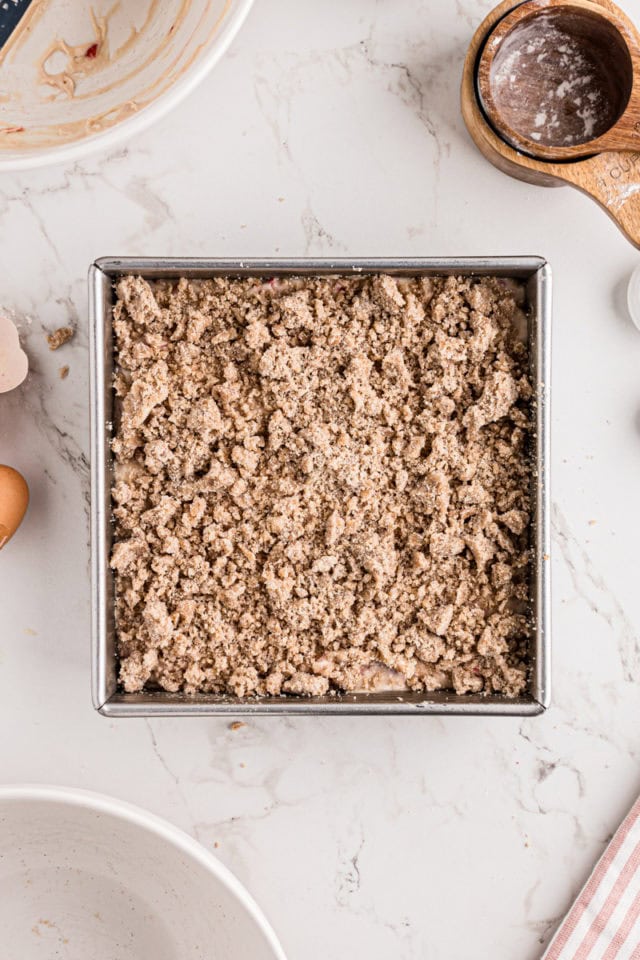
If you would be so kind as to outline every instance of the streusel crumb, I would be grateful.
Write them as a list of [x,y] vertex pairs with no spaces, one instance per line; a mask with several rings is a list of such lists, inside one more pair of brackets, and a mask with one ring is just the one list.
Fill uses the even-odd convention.
[[113,567],[121,686],[129,692],[147,689],[251,695],[324,695],[328,692],[385,689],[521,694],[526,686],[529,650],[531,384],[524,336],[523,291],[514,282],[483,278],[398,278],[383,276],[147,282],[131,275],[118,281],[114,320],[116,347],[116,398]]
[[64,326],[57,329],[46,336],[47,342],[51,351],[55,351],[73,338],[75,332],[73,328],[68,326]]

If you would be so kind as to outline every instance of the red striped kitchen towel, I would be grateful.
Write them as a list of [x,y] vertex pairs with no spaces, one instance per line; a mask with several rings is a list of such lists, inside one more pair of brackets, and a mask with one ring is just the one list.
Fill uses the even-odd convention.
[[578,898],[561,925],[544,955],[543,960],[640,960],[640,798],[619,828]]

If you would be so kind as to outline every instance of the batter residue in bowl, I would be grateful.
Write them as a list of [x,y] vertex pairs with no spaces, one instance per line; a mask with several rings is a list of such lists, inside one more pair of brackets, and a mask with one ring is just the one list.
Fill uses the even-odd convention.
[[196,5],[187,0],[146,0],[134,4],[110,0],[95,0],[94,4],[65,0],[54,4],[44,0],[36,0],[0,55],[4,80],[0,103],[0,152],[19,149],[40,148],[85,137],[111,127],[155,100],[187,71],[206,46],[227,13],[231,0],[214,0]]

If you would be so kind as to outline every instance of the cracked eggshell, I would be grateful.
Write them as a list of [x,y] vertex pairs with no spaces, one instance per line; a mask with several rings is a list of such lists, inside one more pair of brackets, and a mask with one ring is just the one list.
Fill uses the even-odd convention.
[[9,318],[0,316],[0,393],[8,392],[21,384],[27,376],[28,368],[28,359],[26,353],[21,349],[18,332],[14,324]]

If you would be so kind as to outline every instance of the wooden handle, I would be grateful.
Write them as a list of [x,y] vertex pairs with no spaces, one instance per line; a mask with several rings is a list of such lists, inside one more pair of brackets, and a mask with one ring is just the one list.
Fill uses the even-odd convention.
[[616,223],[627,237],[635,246],[640,248],[640,152],[607,152],[591,158],[587,164],[566,164],[565,177],[578,188],[595,199]]

